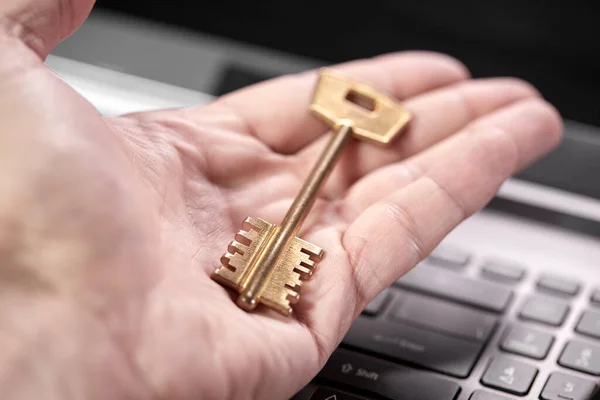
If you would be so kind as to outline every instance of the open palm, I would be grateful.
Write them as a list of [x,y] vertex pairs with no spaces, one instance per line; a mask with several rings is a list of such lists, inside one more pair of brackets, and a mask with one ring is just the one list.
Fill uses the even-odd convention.
[[[288,399],[316,374],[366,303],[426,256],[453,227],[485,205],[506,178],[555,146],[561,135],[560,117],[529,85],[514,79],[469,80],[465,67],[447,56],[429,53],[402,53],[334,67],[399,98],[414,115],[409,130],[387,149],[356,142],[350,144],[322,191],[299,236],[327,251],[311,281],[302,287],[301,300],[290,319],[262,309],[248,314],[237,307],[228,292],[209,278],[245,217],[253,216],[278,224],[329,137],[326,126],[307,113],[307,107],[316,76],[314,72],[282,78],[257,85],[195,108],[135,114],[116,118],[102,118],[94,108],[42,65],[50,48],[84,19],[91,1],[22,0],[0,5],[0,53],[0,119],[4,122],[0,142],[0,215],[2,298],[0,305],[0,339],[13,344],[0,365],[2,387],[7,398],[31,398],[44,392],[44,398]],[[42,18],[29,18],[37,7]]]

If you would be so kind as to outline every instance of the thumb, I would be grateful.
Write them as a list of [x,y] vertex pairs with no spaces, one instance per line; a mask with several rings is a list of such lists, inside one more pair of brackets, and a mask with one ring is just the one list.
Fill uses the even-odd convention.
[[94,4],[95,0],[0,0],[0,36],[7,35],[18,38],[35,52],[41,59],[45,59],[49,52],[61,41],[73,33],[83,22],[87,17]]

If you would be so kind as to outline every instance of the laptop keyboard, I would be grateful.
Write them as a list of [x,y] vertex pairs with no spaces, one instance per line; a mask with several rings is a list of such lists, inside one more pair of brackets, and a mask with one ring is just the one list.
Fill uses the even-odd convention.
[[[443,243],[423,262],[372,301],[351,327],[343,341],[313,383],[293,399],[328,400],[381,399],[408,400],[507,400],[520,398],[550,400],[590,400],[598,391],[597,378],[600,374],[600,288],[589,287],[568,277],[545,274],[526,279],[530,273],[525,266],[508,260],[492,259],[473,263],[472,255],[465,249]],[[569,327],[565,322],[576,311],[573,302],[585,295],[585,306],[579,310],[575,324]],[[550,351],[559,345],[560,351]]]

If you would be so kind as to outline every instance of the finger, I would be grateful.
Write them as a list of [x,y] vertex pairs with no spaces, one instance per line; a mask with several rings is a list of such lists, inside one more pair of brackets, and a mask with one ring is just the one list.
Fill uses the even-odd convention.
[[469,126],[453,137],[449,138],[426,151],[415,155],[401,162],[388,165],[375,171],[361,179],[352,186],[345,197],[344,218],[350,221],[355,218],[373,203],[427,174],[429,170],[437,165],[439,160],[443,160],[453,157],[453,152],[462,147],[468,147],[473,140],[472,136],[480,131],[477,127],[482,124],[494,124],[498,123],[507,124],[506,116],[515,117],[514,123],[522,124],[523,129],[529,129],[529,134],[514,139],[524,141],[518,143],[523,153],[516,170],[524,168],[527,162],[536,158],[539,149],[525,146],[532,140],[544,141],[544,138],[529,138],[539,130],[535,128],[528,128],[530,124],[539,121],[543,121],[542,117],[531,118],[535,109],[531,109],[532,105],[539,104],[530,100],[523,100],[510,106],[505,107],[475,121]]
[[348,251],[357,281],[357,291],[361,307],[420,261],[459,223],[483,207],[493,196],[501,185],[512,173],[536,159],[557,145],[561,136],[562,126],[560,117],[553,107],[540,100],[527,100],[509,107],[481,120],[470,129],[449,140],[423,157],[420,161],[433,164],[423,175],[405,187],[395,191],[369,207],[348,229],[342,239],[343,246]]
[[59,42],[74,32],[83,22],[88,15],[94,4],[94,0],[11,0],[0,2],[0,35],[5,34],[20,40],[34,51],[43,60]]
[[[208,105],[192,111],[196,112],[218,114],[219,112],[234,113],[238,116],[237,121],[230,121],[237,124],[237,129],[256,136],[275,151],[283,153],[294,153],[328,130],[327,126],[308,112],[308,107],[316,79],[316,70],[310,72],[278,78],[246,88],[225,96]],[[421,52],[407,52],[382,56],[367,60],[355,61],[333,67],[349,75],[371,84],[395,97],[402,99],[467,78],[469,74],[463,65],[451,57],[435,53]]]
[[[411,112],[413,117],[408,130],[404,133],[389,147],[375,146],[367,143],[353,142],[353,147],[344,153],[340,162],[345,167],[336,169],[330,179],[327,189],[330,196],[334,197],[345,191],[362,176],[380,167],[414,155],[455,133],[476,119],[507,105],[526,98],[539,97],[539,93],[529,84],[521,80],[509,78],[495,78],[468,81],[462,82],[420,95],[407,100],[404,104]],[[309,167],[313,165],[329,137],[325,136],[302,150],[298,157]]]

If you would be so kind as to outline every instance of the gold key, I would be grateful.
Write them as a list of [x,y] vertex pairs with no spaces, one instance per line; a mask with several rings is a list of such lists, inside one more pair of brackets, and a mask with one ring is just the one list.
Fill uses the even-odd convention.
[[324,253],[322,249],[301,239],[296,236],[321,187],[351,136],[378,144],[388,144],[397,136],[410,119],[410,114],[391,98],[362,83],[352,80],[329,69],[322,69],[314,94],[310,110],[334,128],[331,139],[284,218],[280,226],[273,225],[263,220],[248,217],[242,224],[242,228],[228,247],[228,251],[221,259],[221,265],[213,274],[214,280],[239,292],[237,303],[244,310],[252,310],[260,303],[286,316],[292,313],[291,303],[299,301],[299,289],[303,281],[309,279],[317,262],[321,259]]

